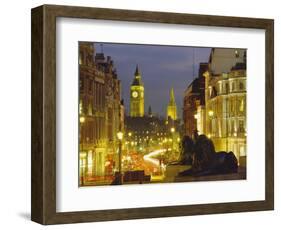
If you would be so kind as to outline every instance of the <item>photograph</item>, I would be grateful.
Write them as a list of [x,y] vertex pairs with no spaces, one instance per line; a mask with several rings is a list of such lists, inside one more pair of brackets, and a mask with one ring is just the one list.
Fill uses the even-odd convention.
[[79,186],[118,185],[223,180],[237,180],[246,179],[247,138],[246,95],[246,64],[247,50],[239,48],[221,48],[133,44],[111,43],[80,41],[79,46],[79,152]]

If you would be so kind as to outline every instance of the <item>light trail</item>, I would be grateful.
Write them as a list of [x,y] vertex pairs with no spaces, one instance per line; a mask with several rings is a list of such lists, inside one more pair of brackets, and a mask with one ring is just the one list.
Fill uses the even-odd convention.
[[156,150],[145,155],[143,157],[144,160],[149,162],[157,166],[161,165],[160,164],[160,161],[158,159],[152,158],[163,153],[167,150],[163,149],[158,149],[160,150]]

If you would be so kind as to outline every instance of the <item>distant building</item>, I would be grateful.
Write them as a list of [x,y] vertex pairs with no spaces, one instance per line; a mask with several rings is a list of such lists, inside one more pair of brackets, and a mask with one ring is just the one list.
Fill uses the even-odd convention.
[[135,71],[135,75],[132,83],[130,89],[130,116],[133,117],[143,117],[144,115],[144,86],[141,77],[141,75],[137,66]]
[[174,91],[172,87],[170,93],[170,98],[167,108],[167,121],[169,118],[173,120],[177,120],[177,106],[175,100]]
[[158,148],[160,143],[164,141],[164,140],[168,138],[169,134],[165,119],[162,119],[158,117],[152,116],[135,117],[127,116],[125,119],[126,135],[127,135],[126,139],[131,148],[139,152],[149,149],[156,145]]
[[79,45],[79,105],[80,127],[80,173],[83,177],[102,176],[112,173],[113,167],[111,171],[106,169],[105,165],[108,160],[114,161],[116,153],[117,141],[116,135],[120,128],[124,127],[124,118],[121,101],[121,85],[116,73],[113,62],[109,56],[105,58],[103,53],[95,53],[94,44],[89,42],[80,42]]
[[[203,75],[204,72],[207,71],[208,67],[208,63],[200,63],[199,71],[198,73],[198,77],[196,78],[189,84],[184,93],[183,113],[184,127],[184,134],[189,136],[191,137],[193,136],[195,132],[199,130],[199,127],[197,127],[197,120],[200,120],[203,125],[203,120],[201,119],[197,119],[197,116],[200,116],[204,117],[205,95],[205,79]],[[199,115],[197,115],[197,111],[199,107],[201,111],[202,110]]]

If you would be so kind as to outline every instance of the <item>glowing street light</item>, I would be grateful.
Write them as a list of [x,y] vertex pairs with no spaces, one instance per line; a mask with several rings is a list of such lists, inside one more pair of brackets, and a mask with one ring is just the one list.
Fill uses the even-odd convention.
[[80,120],[79,118],[80,122],[80,123],[84,123],[85,121],[85,117],[84,116],[80,116]]
[[121,186],[122,182],[122,144],[123,134],[120,130],[117,134],[117,137],[119,141],[119,173],[118,178],[119,176],[118,184],[120,184]]
[[123,137],[123,134],[120,130],[117,134],[117,137],[119,141],[122,141]]
[[209,110],[208,113],[209,117],[213,117],[214,113],[214,111],[213,110]]
[[172,150],[174,150],[174,137],[175,129],[173,126],[171,129],[172,137],[173,138],[168,140],[171,142],[172,142]]

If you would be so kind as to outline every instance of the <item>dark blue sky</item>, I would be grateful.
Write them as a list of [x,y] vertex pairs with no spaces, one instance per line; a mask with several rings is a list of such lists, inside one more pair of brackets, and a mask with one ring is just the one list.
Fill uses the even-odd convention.
[[[166,107],[169,101],[169,93],[172,86],[174,89],[178,112],[178,116],[182,117],[183,94],[185,89],[198,74],[198,67],[200,62],[207,62],[208,60],[211,48],[201,48],[169,46],[147,45],[124,44],[106,43],[102,43],[105,56],[111,56],[117,69],[118,77],[121,81],[122,87],[122,94],[125,104],[126,112],[129,113],[130,86],[133,80],[136,66],[138,63],[144,85],[145,91],[145,112],[147,112],[149,105],[152,107],[152,111],[162,116],[166,116]],[[95,43],[96,52],[101,52],[101,43]],[[195,76],[193,76],[193,56],[194,58],[194,70]]]

